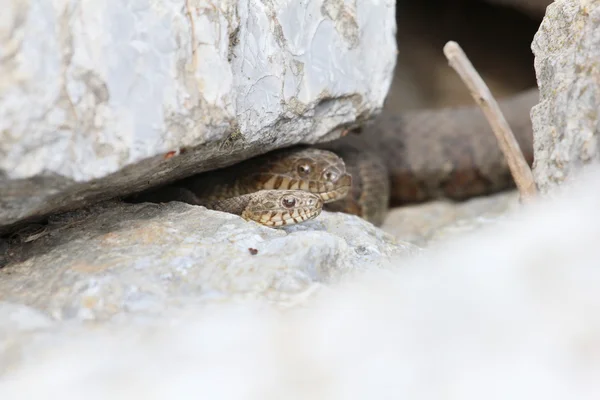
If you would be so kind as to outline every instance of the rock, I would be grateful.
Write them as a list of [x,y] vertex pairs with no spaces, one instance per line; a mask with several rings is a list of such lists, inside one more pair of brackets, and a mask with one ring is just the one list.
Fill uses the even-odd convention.
[[477,229],[489,223],[495,223],[518,204],[518,194],[514,191],[508,191],[489,196],[478,197],[461,202],[456,202],[448,200],[440,200],[419,204],[399,207],[390,210],[381,228],[401,240],[409,242],[421,247],[426,247],[431,243],[447,237]]
[[251,2],[130,1],[69,3],[8,0],[0,20],[0,157],[0,228],[25,219],[68,210],[225,165],[277,148],[300,142],[313,143],[327,135],[338,136],[344,128],[375,116],[381,109],[391,81],[396,56],[394,0],[341,2],[323,0]]
[[392,256],[418,251],[418,247],[396,240],[358,217],[325,212],[313,221],[281,229],[273,229],[245,221],[240,217],[178,202],[160,205],[148,203],[130,204],[108,202],[100,206],[70,213],[35,234],[33,241],[25,237],[11,248],[12,262],[0,270],[0,298],[4,301],[27,305],[60,320],[103,320],[129,313],[160,314],[167,309],[185,304],[227,301],[237,298],[261,298],[282,305],[295,302],[314,291],[324,284],[329,284],[352,272],[373,268],[384,268]]
[[547,193],[571,177],[577,171],[590,164],[597,163],[600,158],[598,146],[600,130],[598,109],[600,109],[600,88],[598,84],[600,64],[600,1],[557,0],[548,7],[546,16],[532,44],[532,48],[535,55],[535,67],[540,89],[540,103],[532,109],[532,120],[534,131],[534,175],[539,188],[543,193]]
[[[597,250],[600,246],[599,171],[579,186],[566,188],[563,196],[551,202],[537,202],[515,213],[501,226],[490,226],[474,234],[437,244],[426,252],[398,261],[397,268],[388,270],[371,268],[345,281],[329,285],[294,308],[282,310],[259,301],[230,302],[203,307],[187,300],[157,316],[134,309],[108,321],[84,324],[71,320],[38,332],[35,336],[10,335],[12,354],[21,354],[0,377],[0,399],[194,399],[200,396],[213,399],[286,399],[445,398],[471,400],[487,398],[532,399],[595,399],[600,390],[600,273]],[[146,265],[184,252],[201,254],[210,242],[199,242],[194,233],[184,238],[179,230],[199,223],[191,217],[206,217],[200,221],[218,238],[238,229],[239,220],[177,204],[167,208],[127,206],[128,220],[103,226],[97,224],[111,215],[109,210],[87,223],[82,240],[105,246],[96,263],[125,263],[125,240],[148,244],[160,240],[171,244],[162,248],[163,255],[149,254],[143,262],[130,266],[140,278],[153,272]],[[275,254],[264,255],[267,248],[283,242],[302,248],[306,235],[317,235],[324,245],[312,241],[315,255],[334,242],[342,249],[344,243],[315,228],[333,222],[336,216],[325,214],[310,227],[290,233],[248,227],[256,236],[235,237],[226,254],[240,267],[244,256],[249,266],[236,277],[240,286],[245,277],[272,274],[258,271],[279,259]],[[63,282],[68,275],[96,274],[98,278],[115,276],[114,267],[98,274],[91,265],[87,270],[54,270],[56,282]],[[187,265],[180,256],[178,275],[182,281],[202,272],[205,264]],[[362,241],[370,228],[352,218],[343,221],[359,225],[352,240]],[[71,257],[65,247],[57,246],[54,256]],[[260,247],[257,256],[245,255],[247,245]],[[173,215],[172,222],[159,221],[164,209]],[[332,270],[338,261],[333,257],[320,266]],[[10,278],[34,271],[23,267]],[[251,272],[254,258],[263,256],[261,263]],[[307,263],[297,273],[306,276]],[[213,269],[215,282],[222,272]],[[81,251],[78,258],[93,257]],[[66,227],[59,236],[71,235]],[[38,269],[52,270],[40,262]],[[218,219],[224,228],[213,227]],[[214,248],[213,256],[225,247]]]

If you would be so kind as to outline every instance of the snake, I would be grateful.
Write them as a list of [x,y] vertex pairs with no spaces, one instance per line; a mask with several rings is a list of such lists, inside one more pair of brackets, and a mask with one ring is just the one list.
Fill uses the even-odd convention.
[[[146,201],[181,201],[219,211],[231,213],[269,227],[278,227],[300,223],[316,218],[322,211],[341,212],[358,216],[377,226],[381,226],[389,207],[442,198],[460,200],[513,188],[514,183],[506,161],[498,145],[497,140],[482,111],[478,106],[460,106],[438,109],[425,109],[396,114],[383,112],[371,123],[329,142],[310,144],[300,144],[272,151],[224,168],[203,172],[157,190],[142,198]],[[498,102],[529,165],[533,163],[533,138],[530,110],[538,101],[538,89],[532,88],[503,99]]]
[[250,220],[269,227],[277,227],[294,224],[314,219],[321,213],[324,203],[344,198],[350,190],[352,183],[351,175],[347,173],[343,159],[330,151],[296,146],[276,150],[269,153],[246,160],[232,166],[203,173],[184,179],[176,183],[137,195],[133,200],[137,202],[143,201],[160,202],[178,201],[240,216],[246,220]]
[[[475,104],[434,109],[424,109],[398,113],[385,109],[372,120],[359,127],[341,128],[342,136],[329,142],[301,143],[254,157],[224,168],[203,172],[154,191],[142,198],[151,201],[181,201],[214,210],[238,215],[245,219],[274,228],[301,223],[317,218],[323,210],[356,215],[377,226],[381,226],[389,208],[438,199],[462,200],[495,193],[516,187],[510,170],[493,131],[480,107]],[[528,164],[533,165],[533,133],[530,111],[539,101],[539,88],[533,87],[499,100],[498,104],[507,121]],[[534,9],[542,15],[549,0],[511,0],[512,5]]]

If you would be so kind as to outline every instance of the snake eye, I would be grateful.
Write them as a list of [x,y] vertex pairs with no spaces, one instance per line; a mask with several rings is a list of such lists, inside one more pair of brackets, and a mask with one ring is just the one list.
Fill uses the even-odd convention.
[[297,167],[297,169],[298,173],[302,175],[306,175],[310,173],[310,166],[307,164],[302,164]]
[[283,198],[282,202],[283,206],[287,208],[291,208],[295,206],[296,202],[297,201],[293,198],[288,197],[284,198]]
[[329,181],[332,182],[334,182],[336,179],[337,181],[338,176],[335,172],[327,171],[324,174],[324,178]]

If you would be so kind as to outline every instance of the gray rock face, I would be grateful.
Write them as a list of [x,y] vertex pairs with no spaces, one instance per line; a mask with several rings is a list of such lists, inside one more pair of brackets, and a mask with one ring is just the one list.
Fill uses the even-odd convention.
[[246,222],[240,217],[178,202],[159,205],[147,203],[132,205],[110,202],[99,207],[73,212],[43,229],[21,237],[21,244],[13,244],[9,250],[10,264],[0,270],[0,300],[28,305],[61,320],[102,320],[128,312],[159,314],[170,307],[194,303],[201,304],[241,298],[261,298],[283,305],[307,295],[325,283],[331,283],[350,273],[367,269],[386,267],[391,257],[418,251],[415,246],[397,240],[359,218],[342,214],[325,212],[313,221],[281,229],[274,229]]
[[245,2],[217,1],[207,2],[171,1],[55,2],[10,0],[3,6],[0,33],[0,227],[20,220],[80,206],[228,164],[276,148],[300,142],[314,143],[327,134],[338,135],[342,128],[369,118],[380,111],[391,80],[396,58],[394,0],[343,2],[316,0],[305,2]]
[[536,56],[535,64],[540,90],[540,103],[532,109],[532,119],[534,131],[534,147],[535,155],[534,174],[539,188],[546,193],[572,176],[575,172],[588,165],[599,161],[600,109],[600,39],[600,1],[558,0],[548,7],[547,14],[531,46]]
[[[566,187],[562,198],[546,199],[514,211],[515,193],[477,199],[456,206],[444,201],[392,211],[384,226],[390,235],[353,216],[324,212],[315,220],[281,229],[267,228],[232,215],[180,203],[135,205],[112,201],[51,217],[48,226],[34,226],[0,243],[0,285],[0,399],[193,399],[290,399],[441,398],[480,399],[490,397],[528,399],[596,398],[600,388],[600,340],[600,274],[597,250],[600,245],[600,170],[576,187]],[[155,164],[157,169],[174,162],[188,172],[209,162],[233,162],[282,126],[253,126],[250,122],[243,129],[256,134],[252,143],[216,135],[203,145]],[[91,183],[82,178],[80,204],[90,203],[86,190],[115,190],[115,182],[121,182],[125,191],[147,172],[142,160],[124,168],[116,162],[114,174]],[[345,22],[335,29],[352,29],[344,10],[337,2],[326,1],[319,12]],[[207,23],[194,29],[207,29],[224,11],[208,7],[195,15]],[[136,22],[150,10],[157,15],[169,15],[170,2],[158,9],[136,2]],[[70,189],[55,186],[55,211]],[[63,179],[59,173],[55,181],[44,178],[31,187],[38,189]],[[102,18],[102,12],[71,17],[73,10],[61,18]],[[429,245],[425,251],[399,239]],[[159,181],[180,171],[171,171],[155,178]],[[214,145],[213,158],[203,158],[210,147]],[[284,135],[273,140],[278,145],[290,138]],[[244,21],[250,26],[261,18],[255,16]],[[215,127],[205,120],[204,133]],[[191,159],[198,159],[198,166],[183,163]],[[331,100],[333,109],[345,100]],[[289,129],[303,118],[289,120]],[[469,226],[450,223],[458,218]],[[495,218],[511,208],[511,215]],[[344,35],[351,44],[358,38]],[[111,24],[125,24],[117,17]]]
[[519,205],[518,195],[517,191],[509,191],[490,196],[479,197],[461,202],[439,200],[417,205],[409,205],[390,210],[381,228],[396,237],[422,247],[426,247],[443,238],[455,236],[459,233],[475,230],[488,223],[497,223],[499,218]]
[[[447,398],[473,400],[488,398],[534,399],[595,399],[600,389],[600,270],[597,263],[600,244],[600,171],[592,179],[566,191],[567,196],[550,204],[532,204],[502,224],[430,249],[428,253],[393,261],[394,270],[371,269],[340,283],[332,283],[287,310],[267,304],[269,295],[259,301],[213,302],[210,308],[168,292],[175,284],[191,293],[240,289],[240,293],[300,292],[307,282],[329,281],[348,254],[359,255],[359,243],[372,243],[362,261],[377,266],[379,256],[398,246],[371,241],[376,233],[358,219],[344,218],[346,239],[320,231],[321,223],[335,229],[337,217],[329,213],[313,223],[312,231],[284,232],[253,228],[241,230],[236,218],[173,204],[163,210],[174,216],[170,222],[162,217],[161,207],[129,207],[118,214],[127,216],[121,224],[109,223],[110,210],[92,217],[80,226],[81,243],[57,243],[51,252],[56,259],[63,257],[63,268],[49,259],[50,254],[38,256],[40,273],[25,264],[17,268],[9,279],[20,282],[9,289],[14,300],[17,286],[31,307],[6,302],[0,305],[0,337],[0,399],[196,399],[200,397],[214,399],[326,399]],[[76,319],[51,323],[39,313],[40,308],[54,315],[63,292],[74,295],[67,311],[88,309],[91,317],[103,311],[110,320],[81,323]],[[121,250],[134,243],[148,254],[134,265]],[[307,260],[322,258],[322,264],[296,263],[294,253],[303,253]],[[206,225],[206,236],[183,232],[199,224]],[[36,277],[49,279],[45,287],[27,287]],[[108,287],[115,291],[104,305],[96,299],[99,293],[110,294]],[[155,298],[165,298],[171,307],[157,310]],[[52,237],[74,240],[67,228]],[[132,276],[145,283],[132,290]],[[161,253],[152,252],[152,243],[161,243]],[[219,263],[214,260],[219,252],[222,259],[231,258],[231,262]],[[253,257],[246,250],[253,245],[260,251]],[[54,296],[45,295],[41,289],[53,290]],[[223,245],[223,236],[231,239],[230,245]],[[292,270],[277,270],[286,263]],[[206,286],[196,279],[204,275]],[[206,270],[210,259],[215,268]],[[126,305],[129,311],[115,313]]]

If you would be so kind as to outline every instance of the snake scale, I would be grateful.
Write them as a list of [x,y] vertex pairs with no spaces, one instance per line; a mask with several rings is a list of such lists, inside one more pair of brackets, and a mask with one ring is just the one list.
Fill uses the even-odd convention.
[[[422,110],[395,115],[383,112],[371,126],[364,127],[359,134],[352,133],[330,142],[313,145],[299,145],[274,151],[219,170],[205,172],[160,189],[145,197],[149,201],[177,200],[235,214],[264,225],[274,227],[307,221],[318,216],[322,209],[358,215],[376,225],[381,225],[388,207],[440,198],[460,200],[475,196],[494,193],[514,186],[510,172],[493,133],[482,111],[476,105],[432,110]],[[529,164],[533,161],[533,142],[530,110],[538,102],[538,90],[534,87],[498,102]]]

